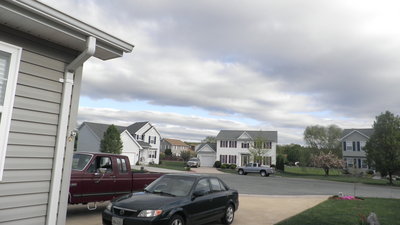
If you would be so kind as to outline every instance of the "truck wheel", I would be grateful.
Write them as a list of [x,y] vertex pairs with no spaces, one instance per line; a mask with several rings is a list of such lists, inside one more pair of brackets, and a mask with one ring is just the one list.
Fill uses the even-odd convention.
[[234,219],[234,211],[235,213],[234,206],[231,204],[226,208],[224,216],[221,221],[222,223],[223,224],[228,225],[232,224],[232,223]]
[[264,177],[267,176],[268,176],[266,172],[267,171],[262,170],[261,172],[260,170],[260,175]]
[[245,174],[243,170],[241,169],[239,170],[238,171],[239,176],[240,175],[244,175]]
[[181,216],[176,214],[177,215],[172,216],[168,224],[169,225],[185,225],[185,221],[184,220]]

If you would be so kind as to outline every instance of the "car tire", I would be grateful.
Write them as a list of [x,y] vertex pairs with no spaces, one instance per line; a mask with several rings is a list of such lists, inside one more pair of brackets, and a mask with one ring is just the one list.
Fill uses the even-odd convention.
[[168,224],[169,225],[185,225],[185,222],[182,216],[176,214],[172,216]]
[[234,216],[235,210],[233,205],[232,204],[228,204],[230,205],[226,208],[224,216],[221,221],[222,223],[223,224],[228,225],[232,224],[233,220],[234,220]]
[[267,173],[265,172],[267,171],[262,170],[261,172],[260,170],[260,175],[264,177],[265,177]]
[[239,169],[238,172],[239,175],[245,175],[244,171],[241,169]]

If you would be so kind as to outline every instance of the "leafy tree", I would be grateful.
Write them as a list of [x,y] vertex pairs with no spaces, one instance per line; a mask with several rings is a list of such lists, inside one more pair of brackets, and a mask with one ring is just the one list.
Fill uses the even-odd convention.
[[172,150],[170,149],[166,149],[165,151],[165,155],[168,156],[172,156]]
[[216,136],[207,136],[206,138],[201,141],[201,143],[217,143]]
[[110,125],[104,134],[100,144],[100,151],[106,153],[121,154],[122,152],[123,145],[120,136],[120,134],[118,130],[114,125]]
[[250,145],[249,151],[253,158],[253,161],[256,162],[261,162],[262,158],[270,149],[267,149],[266,146],[269,141],[266,139],[262,137],[256,137],[253,143],[251,144]]
[[193,153],[189,150],[185,151],[181,151],[180,156],[183,160],[184,161],[186,162],[187,161],[191,158],[192,154]]
[[304,139],[307,144],[314,152],[318,152],[322,151],[326,153],[332,152],[341,158],[342,151],[341,150],[341,144],[340,140],[342,135],[342,129],[335,125],[330,125],[326,127],[318,125],[313,126],[307,126],[304,132]]
[[338,158],[339,157],[330,152],[327,153],[321,152],[320,153],[312,156],[312,165],[316,167],[321,168],[324,170],[326,176],[330,175],[329,174],[329,170],[332,168],[343,168],[343,163],[344,163],[342,159]]
[[393,184],[392,179],[393,172],[400,171],[400,117],[395,115],[388,111],[387,111],[376,117],[376,120],[373,125],[374,132],[369,139],[366,144],[365,149],[370,166],[371,165],[375,167],[377,171],[381,172],[381,174],[388,174],[389,176],[390,183]]
[[297,144],[290,144],[288,145],[278,145],[277,148],[277,154],[285,155],[286,157],[287,162],[292,165],[297,162],[299,162],[301,166],[306,166],[310,165],[311,152],[310,148],[307,148]]

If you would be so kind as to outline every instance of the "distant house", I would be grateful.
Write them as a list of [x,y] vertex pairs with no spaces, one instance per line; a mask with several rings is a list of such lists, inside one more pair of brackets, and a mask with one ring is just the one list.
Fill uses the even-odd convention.
[[199,158],[201,167],[212,167],[214,164],[216,160],[216,152],[217,148],[216,143],[202,143],[196,146],[197,159],[198,158]]
[[366,153],[364,150],[365,145],[374,131],[372,128],[370,129],[344,129],[341,140],[342,144],[343,159],[345,162],[347,168],[368,169],[368,166],[366,157]]
[[216,160],[222,161],[220,163],[235,164],[241,166],[253,161],[249,150],[254,143],[258,138],[265,140],[264,145],[266,152],[262,157],[262,159],[259,163],[263,165],[276,165],[276,155],[277,135],[277,131],[257,131],[235,130],[221,130],[216,138],[217,142]]
[[[122,154],[127,155],[132,165],[136,164],[137,162],[145,164],[153,163],[157,164],[159,163],[160,143],[161,136],[155,127],[148,122],[137,122],[127,127],[121,126],[116,126],[120,133],[123,146]],[[88,122],[84,122],[79,128],[79,136],[77,146],[77,151],[82,152],[82,151],[89,152],[100,152],[100,144],[104,134],[110,125],[108,124],[104,124]]]
[[82,77],[89,74],[83,74],[83,63],[91,57],[106,60],[117,58],[132,50],[132,45],[81,21],[38,1],[28,0],[1,0],[0,5],[0,224],[5,225],[17,224],[42,225],[65,225],[74,142],[75,128]]
[[191,150],[190,146],[180,140],[176,139],[171,139],[164,138],[161,142],[161,151],[164,152],[165,152],[166,149],[170,149],[173,155],[180,156],[181,152]]

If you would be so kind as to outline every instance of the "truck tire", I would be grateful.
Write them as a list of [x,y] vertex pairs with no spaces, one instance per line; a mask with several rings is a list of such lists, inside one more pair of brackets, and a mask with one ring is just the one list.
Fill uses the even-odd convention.
[[185,225],[185,222],[183,218],[181,218],[183,217],[177,214],[176,214],[172,216],[168,224],[169,225]]
[[241,169],[239,169],[238,172],[239,175],[245,175],[244,171]]
[[265,177],[269,176],[269,172],[268,174],[265,170],[261,170],[263,171],[260,171],[260,175],[264,177]]

